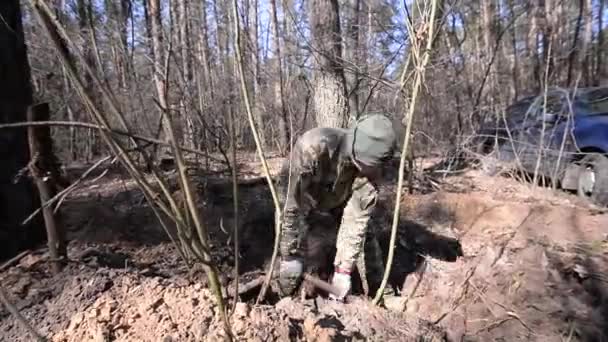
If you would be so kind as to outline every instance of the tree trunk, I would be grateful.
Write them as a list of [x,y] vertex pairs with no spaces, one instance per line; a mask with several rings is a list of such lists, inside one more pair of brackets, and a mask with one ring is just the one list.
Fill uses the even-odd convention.
[[585,26],[582,40],[581,53],[581,65],[582,81],[584,86],[590,86],[592,82],[592,65],[591,61],[592,55],[591,47],[592,39],[593,11],[592,0],[585,0],[585,10],[584,14]]
[[[513,102],[517,100],[519,96],[519,55],[517,51],[517,29],[515,24],[513,24],[510,29],[511,33],[511,51],[512,55],[511,66],[512,96],[508,101]],[[507,3],[509,12],[509,16],[510,20],[515,20],[515,12],[514,7],[513,0],[509,0]]]
[[159,122],[158,132],[160,133],[164,131],[165,127],[164,111],[168,109],[168,105],[166,99],[166,82],[163,69],[164,64],[163,41],[163,34],[162,29],[160,1],[158,0],[146,0],[149,18],[148,18],[150,26],[151,40],[153,55],[153,77],[161,110],[161,119]]
[[347,73],[346,76],[348,87],[350,93],[348,98],[349,102],[349,108],[353,116],[359,116],[359,106],[360,72],[363,66],[361,64],[361,43],[360,38],[361,32],[360,28],[362,23],[361,18],[361,14],[362,0],[350,0],[350,14],[348,19],[349,23],[348,28],[348,34],[346,38],[346,57],[353,70]]
[[566,80],[567,86],[571,86],[574,79],[574,71],[576,66],[577,54],[577,48],[579,40],[581,26],[584,15],[585,0],[579,0],[579,13],[577,19],[574,33],[570,52],[568,56],[568,63],[567,82]]
[[311,20],[315,66],[314,79],[314,103],[317,125],[328,127],[344,127],[348,124],[349,114],[346,83],[342,62],[342,42],[340,24],[339,0],[310,0],[309,11]]
[[603,79],[604,73],[606,69],[603,65],[604,45],[604,40],[605,28],[603,27],[604,23],[603,21],[604,17],[605,0],[600,0],[598,8],[598,25],[597,29],[598,33],[597,43],[596,58],[596,69],[594,75],[594,85],[599,86]]
[[[22,249],[31,247],[44,239],[44,230],[39,217],[31,223],[24,227],[20,223],[27,218],[39,204],[32,183],[27,176],[19,177],[17,183],[12,182],[15,178],[27,165],[30,158],[28,148],[27,132],[25,128],[6,130],[0,130],[0,260],[12,256]],[[0,17],[2,21],[0,28],[0,81],[0,122],[5,123],[26,121],[26,111],[32,100],[32,91],[30,83],[30,69],[28,64],[27,53],[23,31],[20,6],[18,0],[2,0],[0,4]]]
[[273,34],[274,56],[276,63],[275,71],[278,76],[278,81],[276,85],[278,96],[278,100],[277,107],[280,111],[279,120],[279,134],[280,150],[284,153],[289,153],[290,137],[290,132],[288,123],[287,110],[285,100],[285,96],[282,61],[283,61],[283,57],[281,50],[279,31],[279,25],[277,13],[277,7],[276,0],[271,0],[272,25],[274,30]]
[[[245,26],[250,47],[248,50],[250,51],[249,58],[251,64],[251,68],[253,72],[251,85],[252,85],[251,97],[254,116],[258,127],[264,127],[263,113],[260,92],[260,70],[259,45],[258,40],[259,36],[258,29],[258,0],[248,0],[247,2],[249,6],[247,14],[248,18],[248,21]],[[268,145],[268,138],[266,135],[266,130],[260,130],[259,133],[260,142],[264,148]]]
[[528,35],[526,40],[527,44],[527,57],[531,64],[530,66],[532,70],[534,85],[525,85],[524,88],[535,86],[532,90],[534,92],[539,92],[541,88],[542,73],[541,70],[541,61],[538,52],[539,44],[538,46],[539,31],[540,31],[538,22],[539,20],[539,14],[540,8],[536,2],[532,2],[531,7],[528,12],[528,14],[531,18],[529,26]]

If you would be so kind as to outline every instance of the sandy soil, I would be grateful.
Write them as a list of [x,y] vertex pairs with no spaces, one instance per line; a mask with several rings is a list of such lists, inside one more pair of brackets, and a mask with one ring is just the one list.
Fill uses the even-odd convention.
[[[374,307],[358,287],[345,305],[329,301],[324,297],[273,299],[261,306],[249,301],[237,304],[231,316],[231,326],[238,340],[257,341],[360,341],[605,341],[608,335],[608,215],[571,195],[533,187],[507,178],[491,178],[472,170],[435,181],[440,190],[405,192],[402,205],[399,246],[390,282],[397,291],[386,297],[384,307]],[[13,266],[0,273],[0,280],[11,300],[39,331],[53,341],[220,341],[224,333],[215,301],[209,290],[204,272],[197,266],[190,272],[179,257],[142,197],[123,176],[115,174],[87,183],[67,200],[63,209],[64,223],[70,233],[69,253],[71,261],[59,276],[50,275],[45,248],[30,253]],[[247,281],[268,264],[273,235],[271,203],[263,181],[240,186],[242,217],[241,276]],[[197,177],[202,197],[201,208],[211,231],[215,260],[220,266],[223,285],[233,284],[234,256],[226,234],[219,227],[231,227],[232,206],[230,183],[211,177]],[[32,341],[31,337],[4,308],[0,308],[0,341]],[[381,211],[375,221],[382,226],[381,240],[386,252],[395,185],[384,184]],[[322,233],[313,252],[331,261],[331,240]],[[455,259],[453,237],[460,241],[464,256]],[[249,164],[248,175],[257,168]],[[317,226],[327,227],[321,220]]]

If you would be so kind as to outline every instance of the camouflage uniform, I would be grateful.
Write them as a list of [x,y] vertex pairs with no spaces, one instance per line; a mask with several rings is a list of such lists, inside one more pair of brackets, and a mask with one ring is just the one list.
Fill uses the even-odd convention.
[[[342,214],[337,237],[336,255],[334,263],[335,267],[349,271],[356,265],[362,277],[381,278],[383,265],[378,243],[374,236],[374,232],[368,231],[368,224],[378,198],[377,187],[361,175],[351,160],[346,139],[347,130],[334,128],[315,128],[302,135],[293,148],[288,173],[288,179],[283,179],[280,183],[280,194],[284,212],[280,250],[282,257],[301,257],[302,245],[308,229],[306,217],[313,211],[320,211],[336,215]],[[367,252],[361,253],[365,244]],[[368,243],[364,243],[367,235]],[[369,266],[366,273],[366,264]]]

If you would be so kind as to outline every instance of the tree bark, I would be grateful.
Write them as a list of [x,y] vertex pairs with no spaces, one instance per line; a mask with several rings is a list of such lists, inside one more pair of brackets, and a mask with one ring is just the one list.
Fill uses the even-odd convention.
[[273,34],[274,56],[276,63],[275,71],[278,76],[278,81],[276,85],[278,96],[278,101],[277,106],[280,110],[279,121],[279,135],[280,149],[284,154],[289,153],[290,138],[290,134],[287,114],[288,116],[285,100],[285,93],[284,86],[283,69],[282,65],[283,57],[281,50],[279,31],[279,26],[276,0],[271,0],[272,25],[274,30]]
[[586,0],[585,3],[584,19],[585,23],[581,49],[581,69],[583,85],[586,86],[590,86],[592,83],[592,65],[591,60],[592,56],[592,52],[590,48],[592,43],[593,10],[592,0]]
[[338,0],[310,0],[309,5],[309,11],[311,20],[315,66],[314,77],[314,103],[317,125],[328,127],[345,127],[348,123],[349,115],[348,100],[346,82],[342,61],[342,41],[340,23],[340,12]]
[[[27,130],[23,129],[0,130],[0,242],[0,260],[15,255],[19,250],[32,247],[44,238],[44,231],[41,222],[38,218],[26,226],[22,226],[21,222],[27,218],[39,204],[31,181],[25,176],[19,177],[15,184],[14,180],[27,165],[30,158],[27,137]],[[18,0],[2,0],[0,4],[0,17],[2,21],[0,28],[0,81],[0,122],[4,123],[19,122],[25,121],[27,108],[32,103],[32,90],[30,82],[30,70],[21,19],[22,15]]]
[[[248,0],[247,3],[249,7],[247,12],[248,20],[245,29],[247,33],[250,50],[249,58],[251,62],[252,78],[251,86],[252,88],[251,97],[254,114],[258,127],[263,127],[264,123],[263,113],[260,92],[260,62],[259,49],[260,51],[258,40],[259,36],[258,27],[258,0]],[[268,141],[265,130],[260,130],[259,134],[262,147],[267,147]]]
[[362,0],[350,0],[350,15],[348,19],[349,23],[348,28],[348,34],[346,38],[348,44],[345,44],[348,63],[352,66],[352,71],[348,72],[346,76],[349,93],[348,99],[349,103],[349,108],[351,111],[353,116],[359,116],[359,102],[360,77],[361,77],[360,72],[363,66],[361,64],[361,43],[360,39],[361,33],[361,14]]
[[568,65],[567,80],[566,82],[567,86],[571,86],[573,81],[574,74],[574,70],[576,66],[577,54],[577,47],[579,42],[581,26],[584,16],[585,0],[579,0],[579,13],[577,19],[574,33],[571,47],[570,52],[568,56]]
[[148,18],[150,26],[151,40],[153,55],[153,77],[161,110],[158,131],[162,132],[166,129],[166,125],[164,116],[168,106],[166,99],[166,89],[167,85],[163,69],[164,64],[163,41],[163,34],[162,29],[160,1],[158,0],[146,0],[149,18]]
[[594,74],[594,85],[598,87],[603,79],[606,68],[603,66],[604,44],[604,37],[605,31],[603,18],[604,16],[605,0],[599,0],[598,13],[598,25],[597,29],[598,33],[597,43],[596,58],[596,66]]

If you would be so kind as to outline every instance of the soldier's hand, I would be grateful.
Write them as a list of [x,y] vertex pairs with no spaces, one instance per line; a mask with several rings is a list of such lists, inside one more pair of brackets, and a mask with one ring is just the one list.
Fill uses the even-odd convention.
[[335,300],[344,301],[345,297],[350,293],[352,284],[351,283],[351,278],[350,274],[335,272],[332,279],[332,284],[339,292],[339,294],[329,294],[330,298]]
[[280,288],[281,295],[286,296],[292,295],[293,293],[299,285],[302,279],[303,271],[304,267],[302,259],[298,258],[286,258],[281,260],[279,268],[279,275],[278,284]]

